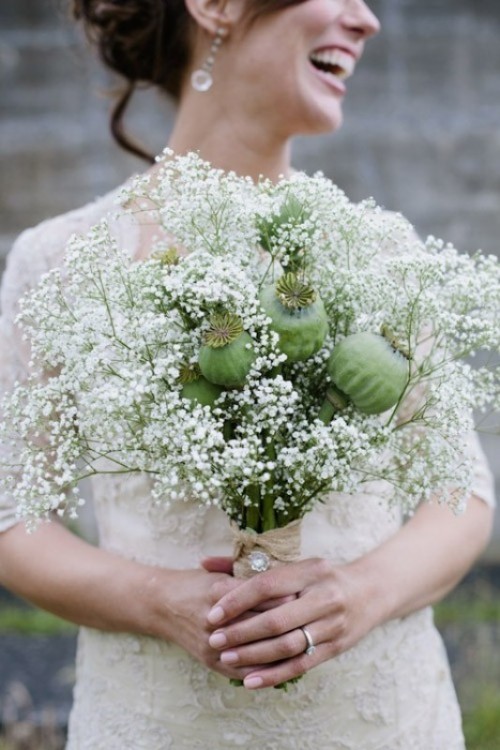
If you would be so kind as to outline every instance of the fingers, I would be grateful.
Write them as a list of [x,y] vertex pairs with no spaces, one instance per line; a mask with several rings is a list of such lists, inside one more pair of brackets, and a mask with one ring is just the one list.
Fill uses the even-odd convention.
[[[253,644],[233,651],[226,651],[221,654],[221,664],[234,668],[241,667],[241,671],[246,673],[243,682],[245,687],[250,690],[273,687],[297,678],[321,663],[340,654],[348,648],[348,644],[344,643],[342,635],[332,640],[321,641],[322,636],[330,631],[327,620],[306,626],[314,643],[314,651],[307,653],[306,648],[310,645],[302,631],[298,629],[281,637],[257,644]],[[250,666],[260,660],[267,662],[257,667]]]
[[334,629],[343,622],[343,614],[341,609],[335,609],[327,598],[323,596],[321,590],[294,599],[284,604],[264,612],[256,613],[254,617],[244,620],[237,618],[214,631],[209,639],[210,647],[224,649],[245,645],[250,643],[283,635],[306,624],[320,620],[328,615]]
[[263,602],[282,597],[295,596],[304,590],[307,585],[324,577],[326,573],[331,573],[331,566],[327,561],[320,559],[310,559],[300,562],[275,568],[260,574],[249,580],[245,581],[237,588],[222,596],[209,613],[208,620],[211,625],[220,625],[237,617],[245,611],[256,608]]
[[[220,652],[219,663],[221,668],[248,670],[244,680],[245,688],[256,689],[275,686],[294,679],[318,664],[350,648],[364,633],[362,617],[358,627],[353,627],[357,621],[353,616],[352,593],[348,575],[329,561],[313,558],[273,569],[244,582],[235,582],[235,587],[215,583],[212,594],[220,594],[207,618],[209,629],[216,628],[208,638],[209,647]],[[302,629],[303,625],[307,627],[315,648],[307,654],[308,641]],[[359,615],[357,608],[353,615]]]
[[[210,600],[212,604],[215,604],[228,593],[234,590],[246,582],[242,579],[237,579],[229,577],[224,579],[216,581],[212,586],[210,590]],[[249,611],[266,611],[296,599],[296,595],[292,594],[286,596],[278,597],[261,602]]]
[[299,655],[271,665],[270,666],[253,670],[244,678],[244,686],[250,690],[273,687],[294,679],[299,677],[322,662],[336,655],[335,650],[328,644],[321,644],[316,649],[315,653],[311,655],[303,653]]
[[[227,594],[236,588],[241,585],[241,581],[232,577],[228,576],[215,581],[211,586],[209,590],[209,594],[210,604],[213,605]],[[214,627],[209,625],[210,629]]]
[[[348,646],[343,641],[342,636],[332,640],[321,641],[322,636],[330,631],[326,620],[308,625],[307,628],[315,645],[313,653],[307,653],[305,648],[309,645],[302,631],[298,629],[279,638],[271,639],[267,642],[251,645],[235,651],[227,651],[222,653],[220,659],[223,666],[235,669],[239,667],[245,675],[243,679],[244,685],[247,689],[271,688],[299,677],[321,663],[343,652]],[[257,663],[264,653],[266,662],[257,666],[251,666]],[[235,652],[238,660],[234,656]]]
[[293,601],[297,598],[296,595],[291,595],[268,600],[270,601],[263,602],[256,606],[254,611],[259,612],[264,612],[279,606],[288,602]]
[[[226,644],[221,646],[214,645],[222,642],[221,631],[216,631],[209,639],[209,645],[213,648],[221,650],[220,659],[222,663],[243,666],[259,663],[266,664],[297,656],[306,651],[309,646],[302,628],[298,627],[281,635],[240,645],[229,644],[226,638]],[[315,649],[319,644],[329,643],[333,648],[337,645],[342,648],[345,641],[345,624],[342,616],[334,618],[325,618],[307,625],[307,630],[311,637]]]
[[269,639],[246,645],[242,647],[225,650],[220,654],[220,660],[223,664],[227,664],[233,666],[251,666],[257,664],[267,665],[271,663],[298,656],[304,652],[307,645],[302,631],[298,628],[279,637]]
[[266,665],[255,665],[251,667],[239,668],[232,668],[228,665],[223,664],[219,661],[211,664],[206,664],[207,667],[229,679],[234,680],[238,680],[243,683],[246,677],[254,671],[264,669]]

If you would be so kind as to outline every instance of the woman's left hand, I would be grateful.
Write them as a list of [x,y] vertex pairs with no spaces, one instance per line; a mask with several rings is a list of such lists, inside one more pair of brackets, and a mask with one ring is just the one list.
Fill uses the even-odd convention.
[[[472,496],[463,515],[451,518],[448,510],[437,503],[422,503],[409,521],[391,537],[353,562],[338,567],[323,559],[312,558],[267,571],[228,590],[215,582],[210,591],[210,600],[214,605],[208,615],[209,626],[214,629],[209,641],[210,646],[219,651],[221,661],[238,666],[269,665],[251,668],[243,683],[249,688],[270,687],[298,676],[315,666],[349,649],[378,624],[392,619],[404,617],[439,600],[457,584],[486,546],[493,524],[493,509],[479,498]],[[231,561],[213,557],[202,565],[209,570],[214,563],[217,571],[231,573]],[[300,627],[306,627],[316,647],[315,654],[305,655],[306,639]]]
[[[370,594],[367,578],[356,563],[338,566],[322,558],[312,558],[279,567],[257,575],[228,592],[223,592],[208,616],[210,625],[217,628],[209,639],[210,646],[220,651],[220,661],[237,667],[258,664],[263,665],[245,677],[244,686],[251,689],[270,687],[299,676],[321,663],[349,649],[382,620],[380,602]],[[314,653],[306,654],[307,641],[301,627],[306,627],[315,646]],[[283,603],[256,613],[263,603],[279,600],[286,597]],[[240,619],[248,611],[254,611],[252,618]],[[210,562],[206,561],[203,566],[210,567]],[[218,594],[215,586],[212,594]]]

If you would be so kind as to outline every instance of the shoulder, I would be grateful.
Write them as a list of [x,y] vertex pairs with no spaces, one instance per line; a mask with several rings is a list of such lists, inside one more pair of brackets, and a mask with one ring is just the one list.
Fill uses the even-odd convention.
[[121,186],[79,208],[43,221],[39,224],[22,232],[14,243],[6,259],[6,267],[2,280],[1,305],[3,313],[17,305],[19,298],[37,283],[41,276],[48,271],[61,265],[67,243],[74,233],[84,234],[104,217],[117,209],[116,202]]
[[85,233],[105,216],[117,208],[116,200],[121,188],[117,188],[79,208],[43,221],[39,224],[22,232],[15,242],[7,259],[7,265],[22,261],[37,265],[41,263],[46,264],[50,267],[56,265],[61,256],[70,237],[75,233]]

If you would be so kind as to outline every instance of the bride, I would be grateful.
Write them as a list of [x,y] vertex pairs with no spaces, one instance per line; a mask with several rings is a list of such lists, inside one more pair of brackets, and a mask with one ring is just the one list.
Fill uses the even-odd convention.
[[[476,463],[475,486],[465,514],[458,518],[437,505],[423,504],[407,523],[383,502],[384,486],[372,482],[361,495],[333,495],[304,519],[301,561],[259,575],[244,583],[231,577],[230,534],[223,512],[184,503],[160,509],[151,502],[147,477],[99,477],[93,485],[100,546],[93,547],[54,521],[28,536],[8,496],[0,497],[0,582],[19,595],[80,625],[77,676],[67,749],[72,750],[138,750],[254,748],[278,750],[464,750],[459,711],[442,643],[433,625],[431,605],[453,588],[485,548],[491,530],[493,498],[491,478],[475,437],[468,441]],[[136,81],[150,81],[179,100],[176,123],[168,145],[178,154],[194,150],[215,166],[257,179],[261,174],[273,180],[292,172],[290,146],[293,135],[329,132],[340,127],[347,82],[379,22],[362,0],[89,0],[76,0],[76,10],[107,63],[131,83],[113,121],[115,135],[134,151],[121,130],[120,113]],[[115,208],[116,191],[89,205],[24,232],[11,251],[2,289],[0,381],[5,391],[26,375],[30,355],[14,324],[20,298],[47,269],[60,265],[69,235],[87,230]],[[156,229],[122,214],[110,219],[116,238],[138,258],[145,257]],[[305,676],[285,693],[272,687],[300,675]],[[244,680],[244,687],[231,687],[227,678]]]

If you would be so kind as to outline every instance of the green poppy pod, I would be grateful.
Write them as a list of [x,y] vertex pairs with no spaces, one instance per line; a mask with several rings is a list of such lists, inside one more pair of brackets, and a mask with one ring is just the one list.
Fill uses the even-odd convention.
[[369,414],[379,414],[393,407],[401,397],[407,384],[409,376],[409,361],[401,352],[394,348],[384,336],[368,332],[360,332],[346,337],[335,346],[328,362],[327,370],[335,386],[343,392],[362,413]]
[[202,374],[211,383],[227,388],[235,388],[242,387],[256,358],[252,338],[242,327],[241,321],[237,316],[226,313],[212,316],[211,326],[205,337],[205,344],[201,347],[198,358],[198,364]]
[[[200,369],[206,379],[215,384],[228,388],[235,388],[243,386],[256,356],[253,348],[251,336],[244,331],[235,341],[220,348],[213,348],[208,345],[201,346],[198,362]],[[251,348],[247,348],[247,344],[252,344]]]
[[328,319],[322,300],[311,287],[299,280],[295,274],[289,273],[284,276],[274,285],[267,286],[261,291],[259,299],[263,309],[272,322],[271,327],[279,336],[279,346],[281,351],[286,354],[290,362],[304,361],[320,350],[325,340],[328,330]]
[[209,381],[205,377],[201,376],[196,379],[189,382],[184,383],[181,390],[182,397],[200,405],[212,407],[217,399],[223,391],[223,388]]

